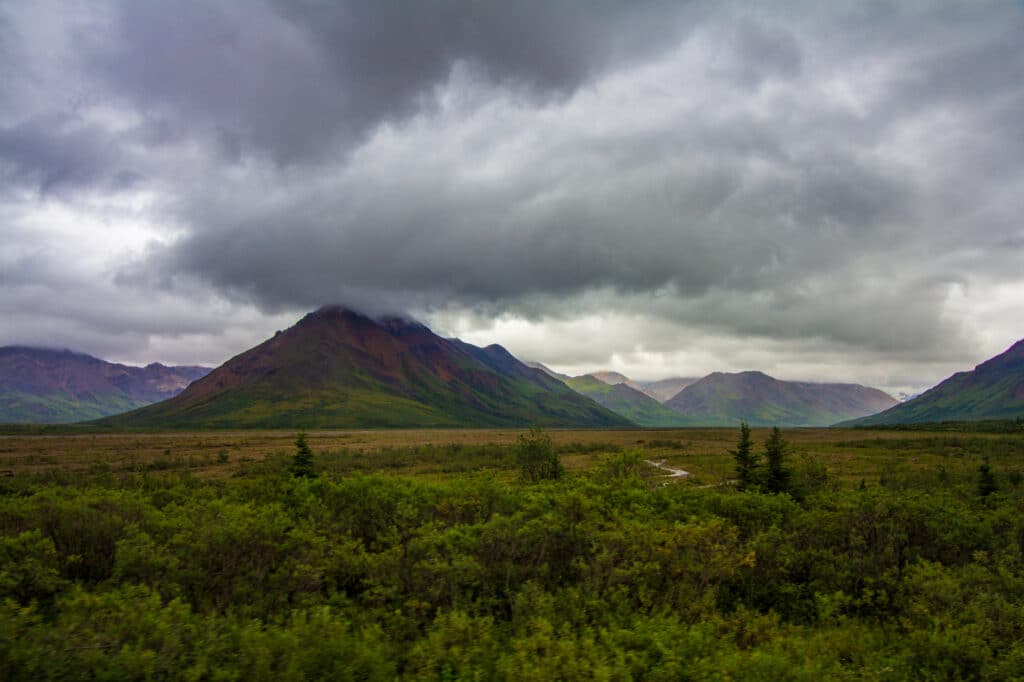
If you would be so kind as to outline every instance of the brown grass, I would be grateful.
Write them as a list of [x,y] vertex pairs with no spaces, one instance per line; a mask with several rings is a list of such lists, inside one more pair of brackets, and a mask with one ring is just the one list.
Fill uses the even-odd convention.
[[[201,477],[227,477],[237,472],[244,464],[294,452],[294,431],[235,431],[213,432],[130,434],[22,435],[0,436],[0,475],[38,474],[58,469],[71,472],[105,470],[121,472],[187,469]],[[795,465],[804,460],[824,463],[832,480],[848,486],[864,479],[873,484],[893,466],[939,474],[968,474],[975,470],[982,454],[990,454],[994,466],[1003,470],[1018,469],[1024,449],[1024,436],[817,429],[788,429],[783,432],[790,445],[790,461]],[[736,443],[737,429],[678,429],[670,430],[548,430],[569,471],[587,470],[610,453],[639,449],[647,459],[658,459],[693,473],[680,484],[701,485],[720,483],[732,477],[733,464],[728,452]],[[337,452],[356,453],[371,460],[384,450],[420,446],[514,444],[523,430],[430,430],[312,431],[306,438],[314,451],[327,459]],[[413,465],[387,469],[398,475],[418,475],[423,469]],[[753,429],[755,443],[763,442],[768,429]]]

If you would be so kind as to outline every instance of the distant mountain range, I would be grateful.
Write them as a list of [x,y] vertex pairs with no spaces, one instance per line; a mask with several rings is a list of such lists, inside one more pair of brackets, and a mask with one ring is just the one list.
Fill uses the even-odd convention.
[[[598,372],[578,377],[562,377],[567,385],[639,425],[647,427],[698,426],[733,426],[745,421],[752,425],[805,426],[827,426],[841,419],[871,414],[898,404],[895,399],[881,391],[854,384],[828,384],[781,381],[760,372],[714,373],[700,379],[673,378],[656,382],[637,382],[617,372]],[[675,394],[660,402],[644,391],[650,391],[652,386],[663,395],[666,388],[680,386]]]
[[634,381],[628,377],[620,373],[612,371],[599,371],[584,375],[611,386],[623,384],[637,391],[642,392],[642,388],[640,384]]
[[781,381],[761,372],[713,373],[700,379],[678,377],[656,381],[637,381],[610,370],[572,378],[538,363],[524,364],[500,346],[477,347],[456,339],[442,339],[422,324],[395,316],[377,320],[340,306],[328,306],[305,316],[297,324],[213,370],[197,366],[169,367],[156,363],[141,368],[117,364],[72,351],[10,346],[0,348],[0,423],[56,423],[95,420],[113,427],[151,428],[503,427],[508,426],[620,427],[733,426],[737,424],[793,426],[870,425],[1024,417],[1024,340],[969,372],[959,372],[927,392],[901,403],[879,390],[858,385]]
[[976,366],[974,370],[957,373],[920,395],[887,410],[843,425],[859,425],[863,426],[994,419],[1012,419],[1024,416],[1024,340],[1020,340],[1003,353]]
[[665,403],[679,393],[683,389],[699,380],[697,377],[674,377],[655,381],[638,382],[643,392],[661,403]]
[[222,365],[172,399],[100,422],[106,425],[135,428],[272,428],[567,426],[571,427],[628,427],[633,423],[572,390],[545,372],[525,366],[500,346],[477,347],[458,340],[441,338],[422,324],[394,317],[377,320],[340,306],[329,306],[307,315],[294,326]]
[[556,372],[540,362],[534,362],[525,362],[526,365],[531,368],[540,370],[546,374],[556,379],[563,380],[570,378],[569,376]]
[[610,371],[598,371],[587,375],[607,384],[612,385],[624,384],[647,395],[660,403],[664,403],[679,393],[682,389],[698,380],[698,378],[675,377],[653,381],[636,381],[618,372]]
[[842,420],[872,414],[897,404],[896,400],[880,390],[855,384],[817,383],[782,381],[756,371],[735,373],[713,373],[686,387],[664,405],[685,416],[688,425],[735,425],[742,421],[755,425],[804,426],[826,426]]
[[666,427],[679,426],[685,423],[681,415],[666,407],[653,398],[625,382],[610,384],[596,375],[586,375],[578,377],[568,377],[563,380],[572,389],[592,399],[612,411],[628,419],[639,426],[650,427]]
[[210,372],[209,368],[196,366],[170,367],[155,363],[142,367],[111,363],[91,356],[66,350],[43,349],[20,346],[0,347],[0,423],[64,423],[94,419],[127,411],[171,397],[182,391],[188,384]]

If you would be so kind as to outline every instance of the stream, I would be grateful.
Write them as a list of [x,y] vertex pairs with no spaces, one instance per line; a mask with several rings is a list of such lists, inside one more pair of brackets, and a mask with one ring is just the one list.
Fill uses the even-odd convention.
[[646,463],[654,467],[662,470],[668,472],[664,477],[669,478],[679,478],[689,476],[689,472],[684,470],[670,467],[666,464],[664,460],[659,461],[645,460]]

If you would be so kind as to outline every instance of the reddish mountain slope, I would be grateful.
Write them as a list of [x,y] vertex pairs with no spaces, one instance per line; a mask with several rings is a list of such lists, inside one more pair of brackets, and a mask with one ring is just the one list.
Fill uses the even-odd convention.
[[629,422],[576,393],[557,380],[522,364],[500,346],[479,348],[455,339],[443,339],[421,324],[397,318],[376,320],[340,306],[330,306],[305,316],[296,325],[222,365],[175,398],[105,422],[121,426],[191,428],[218,427],[294,428],[317,427],[511,426],[530,425],[565,426],[623,426]]
[[190,366],[169,367],[156,363],[141,367],[110,363],[91,356],[70,351],[13,346],[0,348],[0,422],[56,423],[80,421],[118,413],[172,397],[180,392],[193,381],[205,375],[209,368]]

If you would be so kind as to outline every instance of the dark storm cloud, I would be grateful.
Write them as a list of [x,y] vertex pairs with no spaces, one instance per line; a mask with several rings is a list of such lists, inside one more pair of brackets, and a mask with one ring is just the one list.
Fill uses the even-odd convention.
[[[31,234],[57,202],[103,221],[142,225],[146,234],[114,261],[61,272],[58,259],[42,260],[29,238],[0,258],[0,306],[27,321],[34,306],[58,319],[93,299],[127,302],[128,314],[83,315],[77,328],[102,336],[123,325],[138,329],[138,345],[168,338],[179,323],[193,336],[210,335],[226,309],[238,328],[254,329],[254,309],[287,315],[331,301],[444,315],[510,316],[560,327],[584,315],[636,315],[642,340],[603,333],[565,343],[556,356],[598,357],[628,343],[665,354],[705,337],[734,350],[755,343],[780,358],[786,350],[861,363],[914,356],[936,363],[964,356],[983,333],[964,315],[999,317],[994,308],[971,312],[986,295],[1005,309],[1021,279],[1019,218],[1024,208],[1024,21],[1020,7],[1008,4],[850,3],[501,2],[352,2],[116,2],[92,5],[0,5],[0,180],[0,237]],[[192,303],[203,312],[194,328],[181,321]],[[58,302],[60,290],[74,290],[73,305]]]
[[802,54],[798,42],[791,33],[778,27],[771,27],[749,20],[742,20],[735,31],[734,60],[732,67],[734,75],[745,85],[749,87],[760,85],[766,78],[776,77],[786,79],[795,77],[800,73],[802,66]]
[[[751,171],[750,146],[736,143],[714,123],[694,119],[694,130],[659,130],[657,151],[631,135],[557,141],[553,150],[545,137],[518,143],[524,157],[504,158],[500,149],[484,149],[477,161],[505,165],[499,182],[459,179],[465,171],[462,155],[411,164],[402,156],[392,162],[375,160],[376,147],[362,149],[367,165],[387,164],[373,172],[350,169],[263,200],[247,193],[244,207],[211,197],[194,203],[187,222],[204,225],[155,259],[158,272],[190,272],[270,306],[311,306],[352,289],[392,293],[395,299],[437,304],[455,300],[471,305],[497,303],[510,305],[527,296],[571,297],[589,289],[606,287],[624,294],[647,292],[671,285],[679,296],[699,296],[715,287],[743,293],[780,285],[835,267],[854,247],[865,256],[891,241],[878,230],[907,215],[910,192],[901,181],[846,154],[812,154],[810,158],[785,159],[769,154],[767,168]],[[749,119],[732,122],[742,139],[774,137],[772,131]],[[448,138],[439,131],[421,138],[409,132],[410,145],[444,144]]]
[[138,181],[138,174],[122,164],[116,140],[110,137],[103,128],[92,125],[84,125],[61,112],[31,118],[9,127],[0,127],[0,179],[5,189],[28,187],[46,193],[85,187],[97,188],[121,189]]
[[[419,114],[368,139],[348,163],[318,162],[286,191],[264,199],[247,190],[233,201],[198,193],[186,207],[185,222],[198,227],[151,261],[159,272],[188,273],[270,308],[314,305],[352,291],[378,292],[419,304],[495,305],[524,312],[523,299],[548,301],[541,314],[562,314],[562,304],[591,289],[612,291],[607,301],[666,288],[698,304],[674,308],[677,319],[773,337],[816,336],[827,340],[892,349],[964,338],[940,316],[945,294],[956,273],[934,279],[914,254],[933,239],[954,251],[964,247],[962,211],[943,211],[940,185],[952,179],[957,191],[990,194],[969,169],[957,168],[945,179],[941,165],[997,147],[1020,146],[997,130],[979,128],[993,99],[1021,92],[1003,27],[992,38],[992,20],[959,37],[955,50],[935,50],[929,37],[951,32],[941,13],[912,16],[918,34],[884,46],[864,64],[842,31],[859,17],[782,29],[780,19],[752,14],[697,24],[669,57],[651,56],[664,73],[635,72],[621,92],[613,78],[633,67],[617,64],[610,79],[594,75],[593,60],[558,62],[541,49],[531,60],[498,47],[487,54],[473,31],[451,18],[441,21],[452,33],[450,46],[396,48],[392,60],[367,56],[420,20],[386,13],[359,18],[375,38],[352,44],[330,62],[344,82],[354,82],[352,63],[380,76],[385,94],[419,92]],[[409,85],[441,78],[429,65],[448,62],[458,55],[474,55],[504,75],[450,79],[431,99]],[[558,91],[590,77],[588,88],[556,103],[525,103],[505,87],[505,79],[532,75],[534,87]],[[949,137],[931,141],[931,149],[901,149],[898,132],[916,125]],[[350,43],[329,18],[301,15],[324,46]],[[953,108],[951,130],[931,124],[936,101]],[[857,294],[864,277],[888,279],[867,301]],[[772,292],[765,315],[740,303],[761,292]],[[375,120],[401,110],[392,100],[371,106]],[[978,81],[961,102],[954,92],[978,70]],[[807,282],[827,277],[848,278],[821,291]],[[604,57],[584,40],[567,53]],[[515,14],[507,20],[516,36],[525,32]],[[426,70],[400,68],[409,56]],[[852,261],[873,263],[870,269],[846,267]],[[814,55],[814,70],[808,73],[805,52]],[[828,92],[832,79],[848,92]],[[981,67],[996,59],[995,76]],[[476,31],[494,27],[478,17]]]
[[637,2],[553,3],[536,0],[512,3],[445,0],[420,3],[356,0],[345,2],[122,2],[117,5],[111,33],[83,41],[92,65],[114,95],[149,114],[185,121],[218,139],[229,154],[242,150],[270,154],[279,162],[293,162],[321,154],[335,142],[350,146],[382,122],[415,114],[456,64],[464,64],[483,80],[520,89],[525,94],[541,97],[566,95],[617,60],[629,59],[656,52],[684,31],[682,3],[654,1]]

